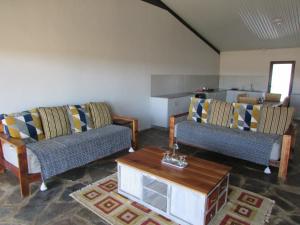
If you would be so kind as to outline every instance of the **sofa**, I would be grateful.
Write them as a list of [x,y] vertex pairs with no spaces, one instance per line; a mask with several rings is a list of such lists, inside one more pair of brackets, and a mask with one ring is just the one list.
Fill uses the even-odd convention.
[[292,123],[294,108],[290,107],[273,107],[269,105],[258,104],[230,103],[217,100],[192,97],[189,112],[171,116],[170,118],[169,145],[171,149],[175,142],[215,152],[266,166],[265,173],[271,173],[269,166],[275,166],[279,167],[278,177],[285,179],[287,175],[288,164],[291,150],[295,142],[295,128]]
[[111,110],[108,104],[101,102],[91,103],[80,105],[71,105],[55,107],[42,107],[35,109],[18,113],[6,114],[1,114],[0,135],[0,172],[4,172],[5,169],[11,170],[19,179],[20,187],[22,196],[26,196],[30,194],[30,183],[42,179],[41,189],[46,190],[46,182],[49,178],[67,171],[87,164],[98,159],[105,157],[125,149],[136,148],[137,144],[138,119],[122,116],[112,115]]

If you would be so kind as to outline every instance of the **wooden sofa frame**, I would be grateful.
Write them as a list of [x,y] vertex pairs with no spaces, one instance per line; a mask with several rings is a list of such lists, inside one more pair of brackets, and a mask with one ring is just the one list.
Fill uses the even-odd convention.
[[[21,196],[24,197],[30,195],[30,183],[41,180],[41,173],[29,174],[28,171],[28,167],[26,147],[24,142],[20,139],[11,138],[4,134],[1,126],[0,133],[0,174],[5,172],[5,170],[9,170],[18,177],[19,181]],[[137,148],[138,134],[138,120],[135,118],[123,116],[115,115],[112,118],[114,123],[128,125],[132,128],[132,146],[135,150]],[[5,142],[11,145],[16,148],[18,160],[19,168],[10,163],[5,160],[3,153],[2,146]]]
[[[292,124],[283,136],[281,151],[281,156],[279,161],[270,160],[270,165],[275,167],[279,167],[278,177],[284,180],[286,179],[287,175],[289,160],[291,155],[291,151],[294,147],[295,143],[295,139],[296,131],[295,127]],[[176,139],[174,135],[176,120],[180,118],[188,115],[188,112],[184,112],[186,113],[183,113],[171,116],[169,120],[169,127],[170,125],[169,132],[169,148],[173,148],[174,143],[176,143]],[[182,144],[194,147],[197,147],[195,146],[189,145],[188,143],[180,143]]]

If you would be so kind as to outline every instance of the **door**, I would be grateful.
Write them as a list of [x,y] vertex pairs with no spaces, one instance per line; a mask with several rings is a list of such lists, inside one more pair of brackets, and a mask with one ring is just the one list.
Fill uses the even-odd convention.
[[142,177],[141,173],[137,170],[127,166],[120,164],[118,166],[119,180],[119,190],[134,197],[138,199],[141,199],[142,181]]
[[270,71],[268,88],[268,92],[271,93],[281,94],[281,101],[283,101],[285,97],[291,96],[290,95],[292,90],[294,73],[295,67],[295,61],[272,61],[270,64]]
[[170,206],[170,214],[175,217],[183,221],[188,224],[199,225],[203,225],[205,221],[204,214],[205,216],[205,196],[199,193],[197,193],[189,189],[182,187],[183,186],[172,185],[171,187]]

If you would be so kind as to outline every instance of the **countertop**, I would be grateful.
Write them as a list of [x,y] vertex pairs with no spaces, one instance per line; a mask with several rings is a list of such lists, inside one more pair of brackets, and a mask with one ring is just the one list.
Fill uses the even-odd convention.
[[[181,93],[175,93],[163,95],[152,96],[150,97],[159,98],[163,98],[170,99],[183,97],[188,96],[192,96],[196,94],[201,92],[183,92]],[[239,90],[225,89],[215,89],[212,91],[204,91],[200,93],[213,93],[226,91],[230,91],[245,92],[250,92],[261,93],[264,91],[254,90],[243,90],[237,89]]]
[[192,92],[184,92],[182,93],[176,93],[163,95],[153,96],[151,97],[160,98],[168,98],[166,99],[178,98],[188,96],[192,96],[195,94]]

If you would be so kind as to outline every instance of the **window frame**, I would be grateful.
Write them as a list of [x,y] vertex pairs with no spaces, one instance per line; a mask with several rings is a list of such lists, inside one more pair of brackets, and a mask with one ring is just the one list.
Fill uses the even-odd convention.
[[276,64],[292,64],[291,77],[289,88],[289,92],[288,96],[291,96],[292,91],[293,87],[294,77],[296,61],[292,60],[288,61],[271,61],[270,64],[269,75],[269,79],[267,89],[268,93],[270,93],[271,89],[272,76],[273,70],[273,65]]

